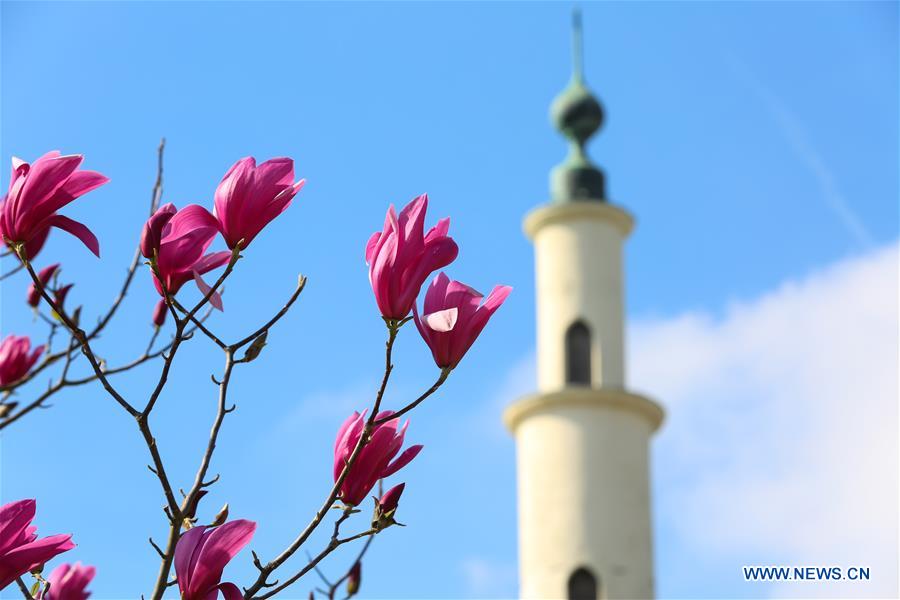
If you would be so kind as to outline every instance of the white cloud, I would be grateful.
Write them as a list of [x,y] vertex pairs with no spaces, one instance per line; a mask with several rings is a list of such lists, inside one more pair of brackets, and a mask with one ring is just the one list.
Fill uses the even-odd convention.
[[[731,305],[720,319],[700,312],[664,320],[638,322],[631,327],[631,385],[663,401],[670,416],[655,444],[656,493],[663,527],[680,539],[657,541],[689,547],[715,561],[753,557],[757,564],[870,566],[872,580],[867,584],[795,584],[769,587],[769,592],[778,596],[898,597],[898,246],[892,245],[783,285],[756,300]],[[740,563],[735,565],[735,585],[741,582]]]
[[470,598],[514,598],[517,582],[517,573],[515,565],[474,556],[465,559],[461,562],[460,566]]

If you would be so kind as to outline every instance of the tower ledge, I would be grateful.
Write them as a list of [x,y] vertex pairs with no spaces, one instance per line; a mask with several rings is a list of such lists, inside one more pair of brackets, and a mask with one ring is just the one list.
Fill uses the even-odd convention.
[[650,423],[653,432],[659,428],[664,418],[664,412],[661,406],[647,397],[616,388],[585,388],[570,387],[553,392],[536,394],[524,397],[506,408],[503,414],[503,422],[512,433],[522,421],[528,417],[544,410],[567,405],[605,406],[633,412],[647,419]]
[[529,239],[534,239],[535,234],[542,228],[548,224],[564,222],[575,220],[596,220],[610,223],[619,230],[623,238],[629,235],[634,225],[634,218],[629,212],[622,208],[605,202],[571,202],[573,203],[544,205],[530,211],[524,220],[523,227],[525,232]]

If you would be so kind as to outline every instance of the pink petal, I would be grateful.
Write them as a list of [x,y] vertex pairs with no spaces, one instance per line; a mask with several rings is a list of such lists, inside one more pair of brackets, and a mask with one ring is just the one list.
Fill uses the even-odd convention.
[[[29,525],[35,516],[36,508],[36,501],[33,499],[25,499],[6,504],[0,508],[0,554],[9,548],[12,542],[18,539],[21,534]],[[3,346],[7,347],[7,341],[10,336],[4,340]]]
[[260,164],[256,169],[255,174],[255,185],[269,187],[279,185],[289,186],[293,184],[294,176],[293,159],[286,157],[276,157],[268,160]]
[[406,449],[397,459],[392,462],[382,474],[382,478],[385,478],[395,473],[408,464],[415,458],[422,449],[424,445],[414,445]]
[[454,307],[423,316],[424,323],[431,329],[437,332],[447,332],[452,330],[457,323],[458,309]]
[[425,237],[426,243],[434,239],[447,236],[450,224],[450,218],[448,217],[439,220],[436,226],[435,226],[429,230]]
[[100,254],[99,242],[94,234],[83,224],[62,215],[57,214],[45,219],[44,223],[50,226],[59,228],[72,234],[84,243],[86,247],[99,258]]
[[175,550],[174,563],[176,575],[180,591],[183,595],[189,590],[192,577],[191,563],[194,556],[202,545],[204,531],[206,527],[195,527],[190,529],[181,536],[177,543]]
[[219,584],[218,588],[222,593],[224,600],[243,600],[243,596],[236,585],[229,582]]
[[499,285],[500,286],[495,286],[489,295],[482,308],[491,312],[491,314],[497,310],[506,300],[513,289],[511,286]]
[[229,262],[233,253],[226,251],[221,251],[205,255],[193,264],[193,269],[201,274],[205,274]]
[[445,303],[446,294],[450,279],[444,272],[439,272],[426,291],[423,310],[426,315],[449,307]]
[[16,208],[21,211],[23,207],[28,206],[36,208],[50,197],[67,179],[76,170],[83,160],[83,155],[72,155],[62,156],[47,154],[31,164],[25,183],[22,189],[20,197],[22,204]]
[[75,548],[75,544],[71,542],[71,534],[57,534],[33,541],[9,550],[3,556],[5,563],[24,567],[23,572],[46,562],[61,553]]
[[218,310],[223,311],[223,306],[220,294],[218,292],[214,292],[210,295],[212,288],[201,277],[197,270],[193,270],[193,274],[194,280],[204,297],[209,296],[209,303]]
[[77,171],[70,176],[68,178],[53,195],[40,205],[42,211],[49,213],[55,212],[80,196],[85,194],[103,185],[109,181],[109,178],[97,172],[85,170],[86,171]]
[[235,520],[226,523],[214,529],[209,535],[199,552],[190,585],[190,592],[197,595],[218,585],[224,568],[228,563],[252,538],[256,528],[256,523],[246,520]]
[[218,229],[218,224],[215,218],[210,214],[208,210],[201,206],[194,204],[184,207],[175,214],[169,222],[167,229],[163,232],[166,238],[170,237],[175,238],[201,228],[209,228]]
[[382,235],[382,232],[374,232],[370,237],[366,245],[365,258],[367,264],[372,264],[375,252],[375,250]]

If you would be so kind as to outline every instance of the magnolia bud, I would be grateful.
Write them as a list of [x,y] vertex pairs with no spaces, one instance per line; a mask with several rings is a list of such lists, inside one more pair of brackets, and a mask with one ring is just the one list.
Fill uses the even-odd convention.
[[204,495],[208,494],[206,490],[200,490],[194,496],[191,503],[186,506],[183,513],[185,517],[190,518],[195,517],[198,504]]
[[152,316],[152,320],[153,324],[157,327],[161,327],[165,323],[168,312],[167,306],[164,300],[160,300],[154,308]]
[[0,419],[4,419],[18,406],[18,402],[12,402],[8,403],[0,404]]
[[223,524],[227,520],[229,513],[229,506],[227,502],[215,517],[213,521],[210,526],[218,526]]
[[250,362],[257,358],[266,344],[268,331],[265,331],[257,337],[247,349],[242,360],[245,362]]
[[372,527],[378,531],[395,524],[394,515],[397,509],[399,501],[405,487],[405,483],[401,483],[388,490],[381,498],[375,500],[375,510],[372,522]]
[[[37,275],[42,287],[46,289],[50,281],[58,271],[60,266],[58,262],[41,270]],[[27,303],[33,308],[37,308],[41,300],[41,295],[34,283],[31,283],[27,292]]]
[[168,203],[157,210],[148,220],[143,227],[141,236],[140,245],[141,252],[144,257],[154,261],[159,250],[163,230],[165,226],[172,218],[175,214],[176,210],[173,204]]
[[346,590],[348,598],[354,595],[359,591],[361,580],[361,562],[357,561],[350,570],[348,574]]
[[64,311],[64,303],[69,291],[73,286],[75,284],[68,284],[59,288],[54,291],[54,301],[58,308]]

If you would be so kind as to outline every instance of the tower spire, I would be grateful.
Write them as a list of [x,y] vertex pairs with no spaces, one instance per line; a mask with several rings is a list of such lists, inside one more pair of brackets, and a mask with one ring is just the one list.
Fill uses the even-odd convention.
[[578,81],[583,81],[583,61],[582,16],[580,7],[576,5],[573,9],[572,18],[572,42],[573,64],[573,78]]
[[551,106],[551,118],[557,128],[569,141],[569,157],[552,171],[550,187],[552,202],[563,203],[577,201],[605,201],[605,180],[603,172],[589,158],[586,151],[587,142],[602,125],[604,117],[602,106],[585,84],[582,19],[580,9],[575,7],[572,17],[572,50],[573,70],[569,85],[556,97]]

